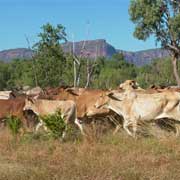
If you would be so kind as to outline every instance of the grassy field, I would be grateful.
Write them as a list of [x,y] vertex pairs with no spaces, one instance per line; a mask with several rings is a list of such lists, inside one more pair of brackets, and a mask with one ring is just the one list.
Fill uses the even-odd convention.
[[5,180],[28,180],[26,179],[35,180],[52,180],[77,180],[136,180],[140,179],[151,180],[157,180],[161,179],[166,180],[180,179],[180,139],[173,136],[158,138],[149,137],[147,138],[141,137],[136,140],[127,136],[123,131],[114,136],[109,133],[104,135],[100,138],[96,138],[92,136],[83,140],[61,142],[57,140],[47,139],[46,137],[38,135],[35,136],[29,135],[19,138],[12,137],[8,130],[2,130],[0,133],[0,179]]

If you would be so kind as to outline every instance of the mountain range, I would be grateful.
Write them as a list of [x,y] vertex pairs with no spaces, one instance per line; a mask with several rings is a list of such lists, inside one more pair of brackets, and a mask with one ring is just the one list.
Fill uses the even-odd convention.
[[[103,39],[99,39],[95,40],[91,40],[81,41],[73,43],[74,42],[69,42],[62,44],[62,47],[65,53],[69,52],[73,52],[78,56],[90,57],[90,58],[94,59],[101,56],[109,58],[113,56],[113,55],[117,53],[121,53],[124,55],[125,59],[127,62],[132,63],[138,66],[142,66],[146,64],[150,64],[154,59],[159,58],[163,58],[169,56],[169,55],[168,51],[162,49],[156,48],[158,49],[152,49],[134,52],[121,50],[117,49],[108,43]],[[0,60],[7,62],[9,62],[13,59],[19,58],[22,59],[28,59],[32,57],[33,53],[33,51],[29,49],[25,48],[17,48],[15,49],[11,49],[0,51]]]

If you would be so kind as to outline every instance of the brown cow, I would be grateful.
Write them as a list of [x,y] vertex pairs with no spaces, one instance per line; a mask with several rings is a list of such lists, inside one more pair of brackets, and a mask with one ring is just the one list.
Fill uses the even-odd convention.
[[20,98],[11,99],[7,100],[0,100],[0,120],[4,120],[5,119],[9,116],[13,116],[17,117],[22,121],[23,127],[24,128],[28,128],[30,124],[28,123],[30,123],[26,117],[23,111],[23,109],[25,104],[25,100],[26,99],[18,97]]

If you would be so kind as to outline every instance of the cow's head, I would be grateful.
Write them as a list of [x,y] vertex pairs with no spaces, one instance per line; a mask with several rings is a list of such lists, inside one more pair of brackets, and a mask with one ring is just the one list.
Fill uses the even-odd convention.
[[39,114],[37,108],[36,102],[37,100],[33,98],[31,98],[29,97],[25,99],[25,105],[23,109],[24,111],[28,110],[32,110],[34,113],[38,115]]
[[108,104],[109,98],[107,95],[107,94],[104,93],[100,95],[95,104],[95,108],[103,108],[104,107]]
[[125,82],[119,85],[119,88],[125,90],[138,89],[139,88],[139,84],[134,80],[126,80]]
[[122,101],[126,99],[128,95],[128,93],[127,92],[123,90],[124,91],[118,90],[114,90],[110,91],[110,92],[106,94],[109,98],[109,99],[118,101]]
[[110,100],[122,101],[123,100],[126,98],[126,94],[124,92],[120,92],[116,90],[111,91],[106,93],[101,94],[99,98],[97,100],[95,104],[95,107],[98,108],[107,108],[107,106]]

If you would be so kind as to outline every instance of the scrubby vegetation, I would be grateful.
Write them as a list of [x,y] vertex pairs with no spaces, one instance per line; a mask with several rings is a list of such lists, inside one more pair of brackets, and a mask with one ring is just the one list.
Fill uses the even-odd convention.
[[[117,87],[120,83],[127,79],[135,79],[143,87],[148,87],[153,84],[159,85],[163,86],[176,85],[173,74],[172,70],[172,66],[168,58],[164,59],[159,59],[155,60],[152,64],[141,67],[137,67],[132,64],[127,63],[124,59],[119,59],[117,54],[116,57],[111,59],[99,58],[97,60],[97,66],[92,77],[90,85],[91,88],[98,88],[105,89]],[[36,86],[33,70],[32,64],[34,60],[15,60],[10,63],[6,63],[0,62],[0,90],[7,89],[19,88],[23,86],[28,85],[32,87]],[[41,68],[36,67],[39,83],[37,84],[43,87],[48,86],[53,86],[66,85],[73,86],[73,59],[67,59],[67,64],[62,67],[65,72],[61,77],[58,71],[53,71],[54,75],[48,75],[48,78],[43,78],[44,75],[40,75],[39,71],[44,68],[42,63]],[[86,71],[85,73],[86,67],[86,59],[82,59],[83,63],[82,62],[81,72],[80,87],[84,87],[86,82]],[[45,67],[47,62],[43,61]],[[53,60],[52,63],[56,63]]]
[[[153,84],[164,86],[172,85],[176,85],[173,74],[170,59],[156,59],[152,64],[141,67],[136,67],[135,65],[127,63],[123,58],[121,59],[117,56],[111,59],[99,58],[97,60],[97,65],[95,69],[91,80],[90,87],[93,88],[98,88],[105,89],[117,87],[120,83],[127,79],[135,79],[143,87],[148,87]],[[20,88],[26,85],[33,87],[36,86],[35,76],[34,75],[33,64],[34,60],[20,60],[16,59],[10,63],[0,63],[0,90],[7,89]],[[52,86],[66,85],[73,86],[73,61],[71,56],[66,56],[66,65],[63,69],[64,73],[61,77],[58,71],[52,71],[53,74],[48,74],[47,79],[43,73],[42,76],[40,70],[49,73],[48,69],[53,69],[52,67],[48,67],[47,70],[43,70],[44,66],[46,66],[48,62],[46,61],[41,62],[37,61],[36,63],[41,63],[41,67],[35,65],[38,76],[38,85],[43,86],[41,87]],[[86,59],[81,59],[82,62],[81,69],[80,87],[84,87],[86,83]],[[58,67],[58,65],[54,65],[55,61],[51,61],[53,62],[49,62],[48,66],[53,66]]]
[[61,112],[59,111],[51,115],[41,116],[41,118],[43,121],[45,125],[50,131],[51,135],[55,138],[59,138],[62,137],[63,130],[64,132],[66,128],[66,125],[63,118],[61,116]]
[[0,130],[0,136],[1,140],[0,145],[0,179],[24,180],[35,179],[43,180],[48,179],[63,179],[75,180],[86,179],[96,179],[100,180],[119,179],[133,180],[142,179],[180,179],[179,167],[180,145],[180,140],[171,135],[169,138],[140,138],[135,140],[127,136],[125,133],[121,132],[115,136],[108,134],[102,136],[96,140],[94,138],[78,141],[62,143],[58,141],[46,138],[40,138],[30,135],[26,136],[26,138],[19,138],[15,144],[13,137],[5,130]]
[[20,129],[22,126],[21,120],[18,118],[14,116],[8,116],[6,119],[7,125],[13,136],[15,136],[19,133]]

